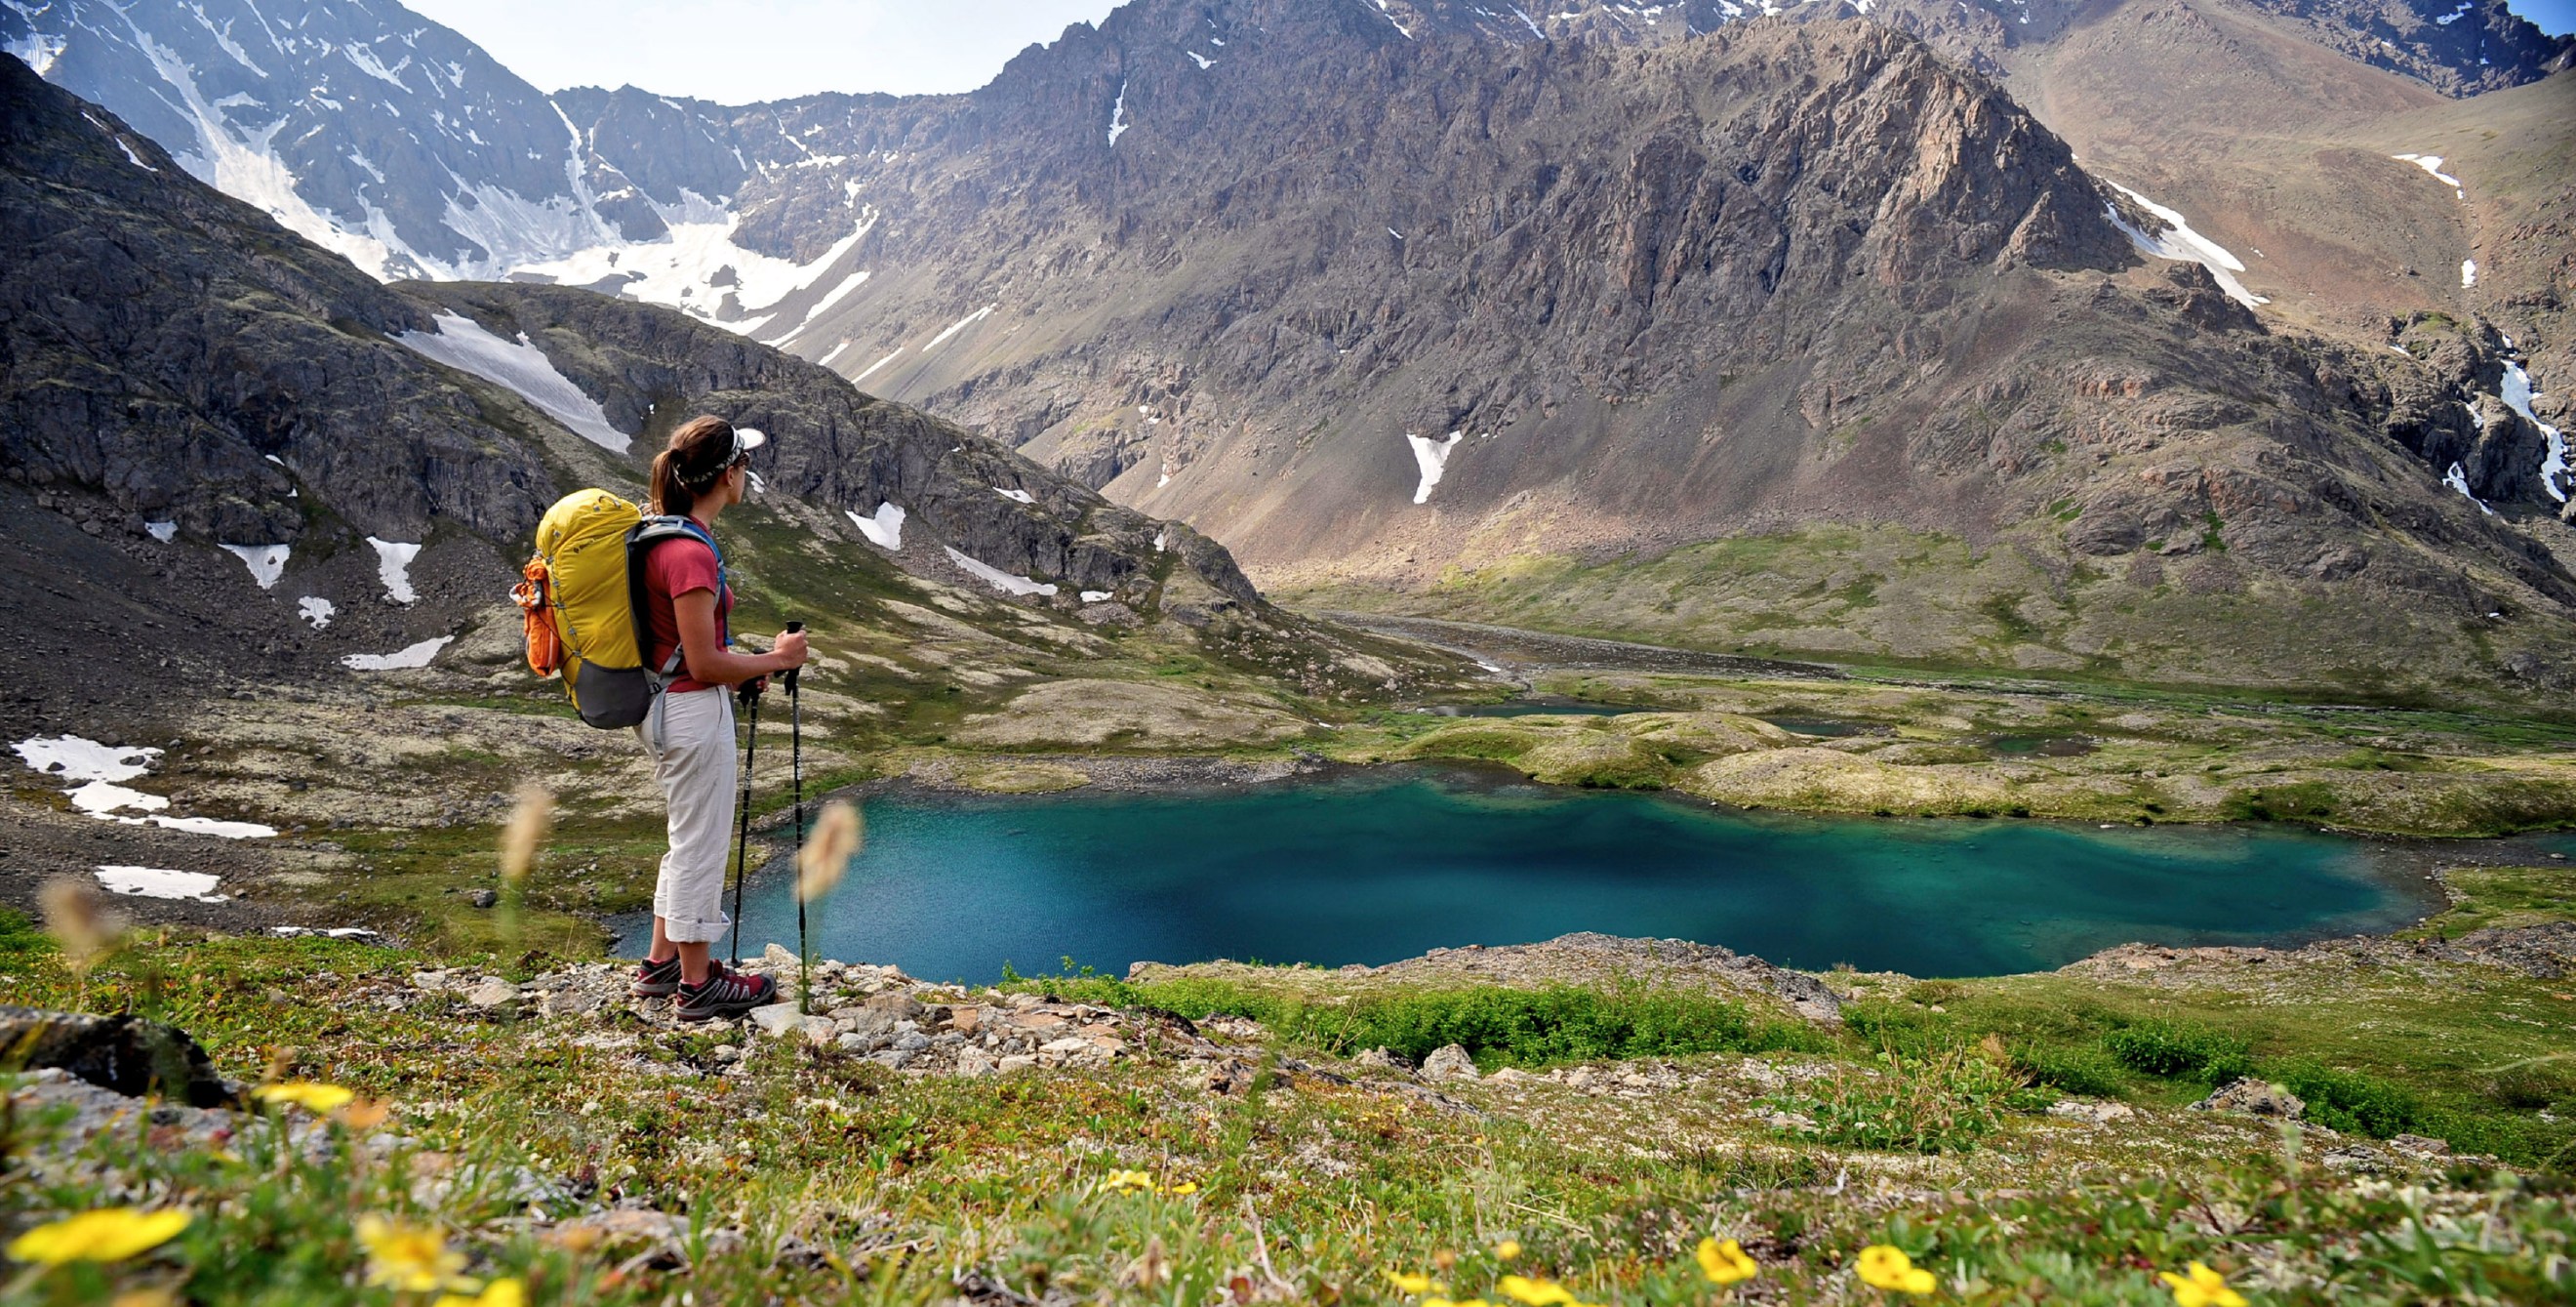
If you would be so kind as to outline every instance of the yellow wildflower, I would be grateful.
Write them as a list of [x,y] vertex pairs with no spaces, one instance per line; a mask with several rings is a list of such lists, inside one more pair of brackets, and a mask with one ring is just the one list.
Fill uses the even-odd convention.
[[1711,1237],[1702,1239],[1696,1249],[1696,1258],[1705,1278],[1720,1286],[1732,1285],[1752,1278],[1758,1274],[1759,1265],[1742,1250],[1737,1240],[1731,1239],[1720,1242]]
[[1504,1275],[1495,1286],[1502,1294],[1530,1307],[1556,1307],[1577,1302],[1576,1297],[1562,1286],[1551,1281],[1529,1278],[1516,1275]]
[[1522,1253],[1522,1246],[1517,1240],[1506,1238],[1496,1245],[1494,1249],[1495,1256],[1501,1261],[1513,1261]]
[[2246,1307],[2247,1300],[2228,1286],[2222,1276],[2201,1262],[2192,1261],[2184,1274],[2161,1272],[2159,1277],[2170,1286],[2178,1307]]
[[1098,1187],[1102,1191],[1119,1193],[1152,1191],[1155,1187],[1152,1177],[1143,1170],[1112,1170],[1100,1183]]
[[1930,1271],[1914,1267],[1907,1255],[1901,1250],[1889,1245],[1873,1245],[1860,1252],[1856,1265],[1858,1275],[1867,1284],[1876,1288],[1919,1296],[1931,1295],[1937,1286],[1937,1279]]
[[466,1259],[462,1254],[447,1250],[443,1233],[434,1228],[401,1225],[373,1215],[360,1217],[357,1228],[358,1239],[369,1249],[368,1283],[407,1292],[428,1292],[452,1286],[471,1287],[471,1282],[458,1279]]
[[1185,1181],[1163,1188],[1160,1192],[1168,1195],[1181,1196],[1192,1194],[1198,1191],[1198,1187],[1194,1181]]
[[1410,1295],[1422,1295],[1428,1293],[1436,1286],[1427,1274],[1400,1272],[1390,1268],[1382,1271],[1386,1279],[1403,1293]]
[[6,1251],[12,1260],[54,1266],[76,1261],[107,1263],[125,1260],[172,1239],[193,1220],[190,1213],[172,1208],[148,1213],[136,1208],[120,1207],[90,1211],[26,1231],[10,1242]]
[[1419,1307],[1492,1307],[1486,1300],[1479,1298],[1453,1301],[1443,1297],[1426,1297]]
[[525,1297],[523,1282],[513,1278],[493,1280],[479,1295],[471,1297],[452,1294],[442,1296],[434,1302],[433,1307],[524,1307]]
[[339,1086],[315,1082],[296,1081],[263,1085],[252,1091],[261,1101],[271,1103],[291,1103],[317,1115],[326,1115],[350,1104],[357,1097],[352,1090]]

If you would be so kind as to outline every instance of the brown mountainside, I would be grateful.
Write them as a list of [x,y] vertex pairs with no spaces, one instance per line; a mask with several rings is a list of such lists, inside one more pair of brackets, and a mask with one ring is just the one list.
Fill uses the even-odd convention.
[[[1754,21],[1669,41],[1523,41],[1409,30],[1372,6],[1280,3],[1136,6],[1020,60],[983,93],[856,116],[836,148],[866,161],[750,191],[753,239],[786,240],[799,202],[870,202],[884,215],[850,256],[872,279],[802,325],[796,346],[879,390],[955,415],[1150,513],[1181,515],[1237,550],[1256,580],[1329,598],[1765,648],[2261,681],[2325,678],[2410,687],[2558,674],[2548,646],[2569,592],[2536,427],[2471,417],[2455,401],[2500,376],[2501,340],[2431,322],[2368,340],[2346,314],[2292,315],[2251,266],[2244,282],[2274,302],[2249,313],[2196,265],[2142,257],[2112,217],[2151,234],[2164,225],[2088,175],[2066,143],[1995,84],[1882,23]],[[2439,482],[2454,460],[2471,492],[2510,503],[2500,519]],[[2442,102],[2418,85],[2382,106],[2403,112]],[[1756,567],[1722,542],[1773,541]],[[2430,178],[2383,156],[2391,184]]]

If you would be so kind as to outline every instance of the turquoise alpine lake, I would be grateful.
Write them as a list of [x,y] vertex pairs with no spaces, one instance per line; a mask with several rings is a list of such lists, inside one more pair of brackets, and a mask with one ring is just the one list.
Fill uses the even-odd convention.
[[[2427,911],[2423,883],[2382,845],[2285,826],[2110,828],[2026,821],[1848,819],[1734,811],[1675,796],[1551,788],[1477,769],[1403,767],[1340,771],[1322,778],[1174,793],[1090,793],[1004,797],[893,791],[865,799],[866,847],[835,891],[809,908],[816,955],[897,965],[921,978],[988,982],[1004,971],[1053,972],[1064,958],[1118,974],[1133,960],[1385,963],[1449,945],[1527,943],[1578,930],[1713,943],[1803,969],[1854,966],[1937,978],[2050,969],[2124,941],[2179,945],[2269,943],[2405,926]],[[796,909],[783,856],[751,879],[744,910],[744,953],[797,942]],[[631,957],[650,919],[618,922]]]

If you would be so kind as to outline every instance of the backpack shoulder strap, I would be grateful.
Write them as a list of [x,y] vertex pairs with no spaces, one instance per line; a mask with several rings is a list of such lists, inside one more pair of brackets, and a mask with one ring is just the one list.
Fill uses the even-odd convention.
[[626,542],[628,588],[632,623],[637,641],[639,665],[656,678],[656,684],[674,678],[684,663],[684,649],[675,644],[671,657],[657,670],[650,663],[650,609],[646,562],[653,547],[668,540],[684,538],[697,540],[715,552],[721,574],[722,556],[710,534],[686,516],[646,516],[627,533]]

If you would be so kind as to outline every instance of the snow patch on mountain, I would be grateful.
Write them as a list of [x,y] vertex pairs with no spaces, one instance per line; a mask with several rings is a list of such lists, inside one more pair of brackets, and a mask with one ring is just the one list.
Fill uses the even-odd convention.
[[244,563],[258,587],[264,590],[272,588],[280,578],[290,556],[291,548],[288,544],[258,545],[225,544],[220,547],[236,556]]
[[749,250],[734,239],[740,220],[705,198],[688,193],[686,204],[662,210],[669,237],[649,242],[602,241],[576,250],[514,265],[511,278],[585,286],[679,310],[767,343],[775,343],[865,282],[866,272],[849,273],[826,301],[782,327],[772,322],[783,302],[823,281],[872,230],[880,214],[874,206],[862,206],[854,229],[810,262],[799,263]]
[[380,579],[390,600],[400,604],[412,604],[417,598],[407,571],[422,549],[422,544],[387,541],[371,535],[365,538],[378,554]]
[[2105,205],[2108,218],[2143,252],[2172,261],[2193,261],[2203,265],[2229,296],[2250,309],[2271,301],[2251,293],[2234,274],[2246,271],[2246,265],[2228,250],[2193,230],[2182,214],[2114,181],[2108,184],[2166,225],[2166,229],[2151,236],[2129,222],[2116,205]]
[[517,343],[502,340],[468,317],[444,313],[435,316],[436,331],[398,333],[395,339],[416,352],[509,389],[575,433],[614,453],[627,453],[631,439],[610,425],[599,402],[577,389],[523,333]]
[[1113,107],[1113,113],[1107,131],[1107,143],[1113,148],[1122,134],[1130,127],[1124,120],[1124,103],[1129,83],[1123,79]]
[[0,49],[24,62],[41,77],[46,76],[68,45],[66,38],[41,32],[31,32],[23,36],[14,36],[0,43]]
[[456,637],[441,636],[413,644],[391,654],[356,654],[344,656],[341,660],[344,666],[356,671],[376,671],[423,668],[427,666],[438,652]]
[[99,865],[95,871],[96,879],[107,892],[122,895],[217,903],[227,901],[228,896],[214,892],[221,879],[217,874],[123,865]]
[[999,306],[997,301],[974,312],[940,332],[923,346],[923,352],[928,353],[966,328],[988,317]]
[[2455,189],[2455,198],[2465,200],[2464,184],[2459,178],[2443,171],[2444,156],[2412,153],[2401,153],[2390,156],[2397,160],[2413,163],[2438,181]]
[[[346,223],[315,208],[297,192],[297,180],[272,150],[273,137],[288,121],[282,117],[264,127],[235,129],[225,111],[232,98],[219,105],[208,101],[197,85],[195,69],[174,49],[154,40],[126,11],[115,11],[128,23],[134,42],[177,98],[176,105],[194,122],[198,150],[171,149],[172,154],[191,175],[269,213],[290,231],[339,254],[382,281],[416,273],[424,268],[407,248],[399,249],[365,230],[370,227],[391,230],[379,212],[353,232]],[[412,268],[398,266],[397,258],[409,260]]]
[[1445,439],[1437,440],[1409,432],[1405,438],[1411,448],[1418,465],[1420,477],[1412,502],[1417,505],[1426,503],[1445,472],[1445,464],[1454,447],[1461,441],[1463,433],[1453,431]]
[[871,517],[863,517],[852,510],[843,510],[864,537],[874,544],[891,551],[901,551],[901,531],[906,515],[904,508],[889,502],[882,502]]
[[2534,392],[2527,372],[2518,362],[2507,361],[2504,366],[2499,398],[2511,410],[2533,424],[2544,436],[2546,451],[2540,471],[2545,489],[2556,502],[2565,503],[2568,497],[2561,484],[2568,472],[2567,448],[2564,436],[2560,429],[2538,419],[2533,410]]
[[1051,583],[1039,582],[1031,578],[1007,573],[974,559],[952,547],[944,547],[945,553],[959,568],[1008,594],[1022,597],[1033,595],[1053,597],[1059,588]]

